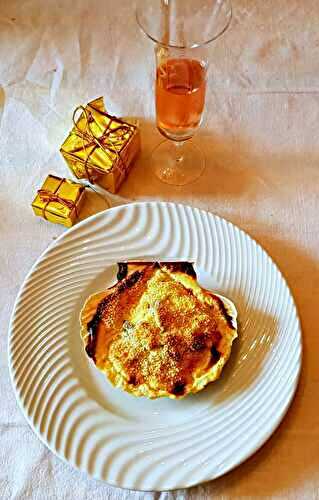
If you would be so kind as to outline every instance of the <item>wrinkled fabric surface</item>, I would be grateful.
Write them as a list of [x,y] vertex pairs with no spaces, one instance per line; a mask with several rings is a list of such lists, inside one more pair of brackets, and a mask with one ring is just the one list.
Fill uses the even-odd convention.
[[[73,499],[76,486],[76,499],[113,499],[250,498],[319,499],[319,466],[318,357],[319,341],[317,319],[319,292],[319,7],[317,0],[254,0],[233,0],[234,14],[232,26],[225,36],[210,47],[211,70],[208,88],[205,119],[195,140],[205,152],[207,164],[205,173],[194,185],[178,188],[166,186],[156,180],[149,168],[149,153],[161,138],[154,125],[153,76],[154,72],[153,47],[136,28],[131,1],[33,0],[1,0],[0,5],[0,247],[1,266],[0,409],[0,495],[2,499]],[[10,384],[7,356],[7,329],[15,298],[24,277],[35,260],[65,228],[51,224],[33,216],[29,204],[48,172],[68,177],[68,170],[58,150],[71,126],[72,112],[76,105],[104,95],[107,108],[113,114],[138,116],[141,120],[143,145],[142,155],[119,193],[125,199],[147,200],[152,199],[178,201],[209,210],[237,224],[260,242],[280,267],[292,290],[300,313],[304,338],[303,370],[296,397],[282,424],[263,448],[245,463],[219,480],[185,491],[155,494],[124,491],[90,479],[56,458],[31,431],[18,407]],[[82,218],[105,208],[105,201],[90,193]]]

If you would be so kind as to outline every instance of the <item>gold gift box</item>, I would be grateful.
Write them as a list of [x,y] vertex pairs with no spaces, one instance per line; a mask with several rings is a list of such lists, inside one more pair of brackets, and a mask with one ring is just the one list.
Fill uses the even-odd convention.
[[[137,122],[133,120],[125,121],[108,114],[105,109],[103,96],[91,102],[85,107],[78,107],[73,116],[74,127],[61,147],[61,152],[73,174],[78,178],[86,178],[92,183],[96,183],[112,193],[116,192],[127,175],[140,149],[140,134]],[[76,114],[79,110],[83,111],[77,120]]]
[[66,179],[62,179],[53,175],[48,175],[42,187],[38,192],[37,195],[32,203],[32,207],[35,215],[42,217],[51,222],[62,224],[70,228],[75,222],[78,216],[84,200],[85,192],[85,187],[82,185]]

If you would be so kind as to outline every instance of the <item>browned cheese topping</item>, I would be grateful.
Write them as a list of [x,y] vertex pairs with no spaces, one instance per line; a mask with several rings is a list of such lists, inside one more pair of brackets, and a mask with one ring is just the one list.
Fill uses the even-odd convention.
[[233,326],[222,301],[211,293],[204,290],[197,284],[195,271],[190,263],[169,264],[152,263],[122,265],[119,269],[119,282],[105,298],[100,301],[94,316],[88,324],[87,329],[90,334],[86,346],[87,354],[93,358],[97,366],[102,369],[112,366],[113,379],[118,374],[125,378],[129,386],[136,387],[144,384],[154,391],[162,391],[182,397],[192,385],[195,379],[206,373],[223,355],[223,336],[232,335]]

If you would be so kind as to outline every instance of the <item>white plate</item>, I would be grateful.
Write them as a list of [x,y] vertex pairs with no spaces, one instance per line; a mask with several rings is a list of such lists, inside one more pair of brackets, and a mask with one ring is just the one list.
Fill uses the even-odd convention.
[[[170,203],[137,203],[111,209],[86,220],[64,234],[46,251],[31,270],[18,296],[10,327],[9,356],[12,380],[21,408],[35,432],[50,449],[69,463],[94,477],[122,487],[144,490],[163,490],[187,487],[220,476],[246,459],[264,443],[281,421],[294,395],[301,363],[301,333],[294,303],[286,283],[270,258],[250,237],[228,222],[204,211]],[[178,401],[164,399],[152,401],[131,396],[111,386],[85,355],[80,337],[78,317],[82,304],[88,295],[114,283],[117,261],[142,257],[195,261],[200,284],[232,299],[238,307],[240,330],[231,357],[219,381],[211,384],[200,393]]]

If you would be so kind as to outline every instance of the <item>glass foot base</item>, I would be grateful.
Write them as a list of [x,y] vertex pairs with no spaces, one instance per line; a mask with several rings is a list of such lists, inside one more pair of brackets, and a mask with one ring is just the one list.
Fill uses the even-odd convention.
[[179,186],[190,184],[199,178],[202,174],[205,168],[205,159],[203,154],[199,148],[189,141],[179,143],[167,140],[158,145],[153,151],[151,158],[151,166],[156,176],[164,183]]

